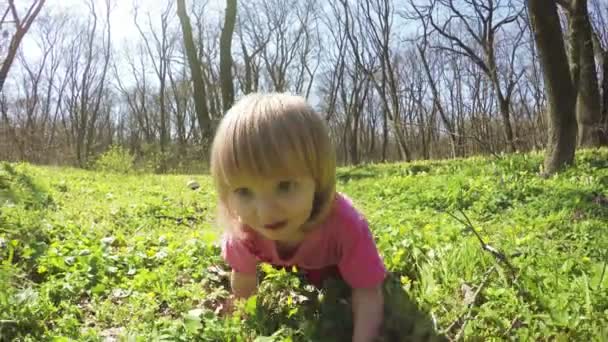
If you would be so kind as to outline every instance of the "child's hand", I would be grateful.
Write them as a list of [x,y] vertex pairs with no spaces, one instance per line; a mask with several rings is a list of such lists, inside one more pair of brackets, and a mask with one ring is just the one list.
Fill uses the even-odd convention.
[[257,285],[257,280],[255,275],[248,275],[232,271],[231,276],[231,287],[233,292],[225,301],[222,305],[223,306],[218,313],[222,316],[231,315],[236,309],[238,300],[247,298],[255,293]]
[[231,277],[231,285],[234,296],[238,298],[248,298],[256,292],[257,288],[257,277],[254,273],[253,275],[241,273],[232,270]]

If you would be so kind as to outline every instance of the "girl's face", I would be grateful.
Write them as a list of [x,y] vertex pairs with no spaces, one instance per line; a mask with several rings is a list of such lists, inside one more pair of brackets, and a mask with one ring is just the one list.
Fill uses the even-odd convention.
[[254,177],[240,179],[229,191],[227,198],[227,205],[232,215],[241,223],[250,227],[265,237],[269,239],[281,242],[299,242],[303,236],[301,227],[309,218],[312,210],[315,187],[315,182],[312,177],[272,178],[259,178]]

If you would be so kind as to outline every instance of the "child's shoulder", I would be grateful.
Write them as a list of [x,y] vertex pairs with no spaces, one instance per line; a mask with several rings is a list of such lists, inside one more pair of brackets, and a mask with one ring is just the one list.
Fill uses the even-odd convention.
[[353,200],[343,193],[336,193],[336,197],[333,209],[327,224],[332,227],[326,227],[333,230],[343,231],[342,232],[358,228],[367,228],[367,221],[364,215],[357,207]]

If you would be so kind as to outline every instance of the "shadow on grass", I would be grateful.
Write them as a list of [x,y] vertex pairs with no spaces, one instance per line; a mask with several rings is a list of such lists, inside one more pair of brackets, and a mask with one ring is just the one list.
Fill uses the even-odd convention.
[[[293,341],[315,341],[320,342],[351,341],[353,332],[351,289],[342,279],[333,277],[326,280],[318,293],[313,290],[307,290],[300,286],[294,286],[288,275],[274,276],[272,280],[261,282],[255,309],[247,324],[259,334],[268,336],[285,329],[291,331],[285,337],[290,336]],[[379,335],[374,341],[379,342],[434,341],[449,341],[446,337],[437,332],[431,316],[417,304],[402,287],[397,276],[389,275],[383,284],[384,304],[383,320]]]
[[[448,341],[447,337],[443,336],[436,331],[435,325],[429,313],[422,309],[403,289],[398,278],[390,274],[383,286],[384,304],[384,317],[380,332],[376,342],[436,341]],[[352,319],[352,308],[350,300],[350,290],[344,282],[339,280],[332,280],[325,285],[326,297],[320,308],[321,314],[319,321],[319,332],[314,341],[351,341],[353,328]]]
[[11,164],[4,162],[0,164],[0,206],[8,202],[14,204],[23,204],[26,209],[41,209],[53,204],[53,200],[42,187],[39,186],[30,175],[16,170]]
[[[46,252],[50,240],[47,230],[43,228],[42,222],[46,217],[48,208],[54,209],[54,202],[52,198],[43,187],[37,184],[35,178],[25,172],[17,169],[11,164],[5,162],[0,164],[0,231],[4,236],[5,244],[16,242],[9,248],[0,249],[0,259],[10,260],[12,264],[23,272],[27,279],[37,283],[41,282],[43,278],[36,270],[37,258]],[[11,210],[3,210],[5,206],[11,206]]]
[[338,171],[336,177],[338,182],[344,183],[355,180],[354,181],[363,179],[377,177],[379,172],[373,170],[369,167],[361,165],[362,166],[357,166],[350,168],[347,170],[342,170]]
[[338,171],[336,177],[338,182],[343,183],[370,178],[378,178],[394,176],[414,176],[423,173],[429,173],[432,169],[432,165],[410,164],[383,164],[382,168],[369,165],[361,165]]

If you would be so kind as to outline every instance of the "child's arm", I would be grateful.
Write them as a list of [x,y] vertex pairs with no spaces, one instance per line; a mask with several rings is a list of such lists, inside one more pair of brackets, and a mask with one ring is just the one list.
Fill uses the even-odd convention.
[[257,278],[256,274],[249,274],[238,272],[233,270],[231,274],[231,283],[232,291],[233,295],[237,298],[247,298],[254,294],[257,288]]
[[222,310],[222,314],[228,314],[232,313],[235,308],[235,300],[242,299],[246,299],[255,293],[257,286],[257,278],[255,274],[253,275],[248,274],[239,272],[233,270],[231,273],[231,277],[230,279],[231,283],[232,295],[228,297]]
[[371,288],[361,288],[353,289],[352,295],[354,324],[353,342],[371,342],[377,337],[381,323],[383,319],[383,309],[384,305],[382,289],[381,285]]

